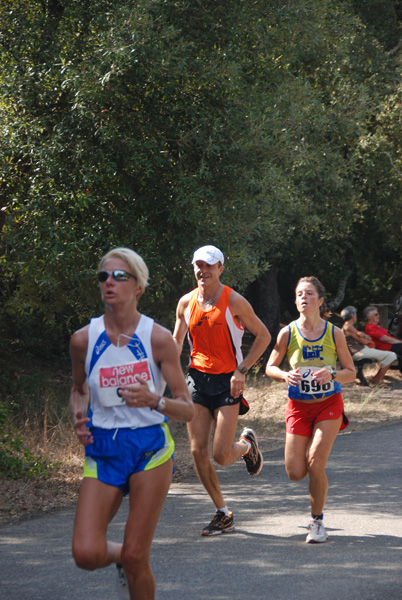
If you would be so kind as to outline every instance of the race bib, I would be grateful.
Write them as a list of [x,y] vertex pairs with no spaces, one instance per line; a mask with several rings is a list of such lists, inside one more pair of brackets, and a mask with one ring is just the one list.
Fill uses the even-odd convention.
[[334,391],[334,381],[332,380],[322,385],[321,385],[312,377],[314,371],[320,370],[320,367],[300,367],[298,372],[302,375],[302,379],[299,384],[299,389],[300,393],[315,395],[316,394],[332,392]]
[[118,389],[126,386],[130,384],[139,384],[135,377],[141,377],[147,384],[150,390],[154,392],[155,390],[150,370],[149,361],[146,359],[141,361],[129,364],[116,366],[105,367],[100,367],[98,371],[98,394],[101,405],[105,407],[124,405],[124,400],[118,394]]

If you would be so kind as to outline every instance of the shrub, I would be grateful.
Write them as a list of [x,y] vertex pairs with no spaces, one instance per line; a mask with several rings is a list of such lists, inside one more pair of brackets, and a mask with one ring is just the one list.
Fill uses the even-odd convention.
[[10,417],[11,407],[2,402],[0,404],[0,473],[3,477],[11,479],[30,478],[36,475],[43,477],[47,476],[48,469],[51,465],[44,456],[36,457],[24,444],[23,438],[16,428],[12,427],[9,422]]

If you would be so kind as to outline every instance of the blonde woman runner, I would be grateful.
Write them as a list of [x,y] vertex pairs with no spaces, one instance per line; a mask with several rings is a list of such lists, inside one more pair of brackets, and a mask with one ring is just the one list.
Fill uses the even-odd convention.
[[[193,415],[193,406],[179,362],[179,354],[170,332],[139,312],[136,306],[147,284],[148,270],[142,258],[129,248],[117,248],[108,252],[101,260],[97,276],[106,312],[72,335],[70,346],[73,372],[73,384],[70,401],[74,430],[85,451],[84,477],[80,489],[73,533],[73,557],[80,568],[93,570],[117,563],[118,594],[121,599],[154,600],[155,582],[149,559],[152,541],[172,476],[174,443],[166,422],[168,417],[174,420],[190,421]],[[129,496],[129,512],[122,544],[107,539],[107,528],[127,492]],[[170,388],[171,396],[163,396],[166,382]]]

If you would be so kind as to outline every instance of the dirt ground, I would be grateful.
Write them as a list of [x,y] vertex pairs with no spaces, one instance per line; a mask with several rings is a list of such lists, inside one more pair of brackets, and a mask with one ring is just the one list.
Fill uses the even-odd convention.
[[[50,470],[47,480],[39,478],[25,481],[0,480],[0,525],[31,517],[40,513],[49,512],[69,507],[76,502],[82,472],[83,450],[72,436],[64,436],[63,444],[46,447],[46,455],[56,466]],[[345,406],[345,412],[350,420],[349,431],[356,431],[402,420],[402,374],[397,369],[390,369],[385,379],[385,387],[362,387],[358,381],[343,386],[343,395]],[[250,405],[250,411],[238,420],[238,433],[246,426],[251,426],[256,431],[261,444],[266,450],[283,447],[285,438],[284,417],[287,400],[286,388],[284,384],[274,382],[266,377],[257,375],[248,377],[245,395]],[[176,443],[175,459],[176,471],[173,477],[173,482],[186,482],[196,477],[190,454],[185,423],[170,422],[171,430]],[[364,372],[368,381],[374,375],[376,368],[368,365]]]

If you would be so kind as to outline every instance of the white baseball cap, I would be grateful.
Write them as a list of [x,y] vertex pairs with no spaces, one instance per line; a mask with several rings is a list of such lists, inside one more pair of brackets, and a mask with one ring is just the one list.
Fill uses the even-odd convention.
[[207,245],[200,248],[195,251],[193,256],[192,263],[193,265],[197,261],[203,261],[211,265],[221,261],[222,266],[224,263],[224,256],[222,252],[216,247],[211,245]]

